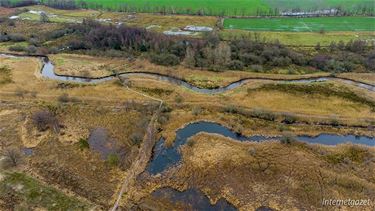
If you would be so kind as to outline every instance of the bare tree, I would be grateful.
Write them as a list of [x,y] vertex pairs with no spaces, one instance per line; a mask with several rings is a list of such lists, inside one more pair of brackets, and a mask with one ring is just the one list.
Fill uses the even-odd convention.
[[195,67],[196,62],[195,59],[195,50],[190,46],[188,46],[186,50],[186,54],[183,63],[184,61],[184,64],[188,67]]

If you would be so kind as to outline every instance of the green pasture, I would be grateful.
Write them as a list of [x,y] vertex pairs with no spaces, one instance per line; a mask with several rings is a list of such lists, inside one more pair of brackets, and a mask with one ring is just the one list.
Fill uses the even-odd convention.
[[348,11],[362,10],[364,8],[370,8],[374,9],[374,4],[375,4],[373,0],[263,0],[263,2],[267,4],[270,8],[277,8],[282,11],[285,10],[298,9],[303,11],[327,9],[328,8],[341,8]]
[[[364,10],[373,14],[375,5],[373,0],[151,0],[76,0],[76,2],[83,2],[87,3],[88,7],[94,9],[109,9],[126,11],[145,12],[161,12],[183,14],[221,15],[238,16],[250,16],[262,14],[274,14],[275,11],[294,10],[310,11],[315,10],[331,8],[340,8],[343,10],[353,12],[360,12]],[[45,2],[48,0],[41,0]]]
[[322,31],[326,32],[333,31],[375,31],[375,17],[320,17],[318,18],[257,18],[237,19],[231,18],[225,19],[224,24],[224,29],[237,29],[255,31],[264,31],[307,32],[317,32]]
[[[203,15],[235,15],[233,14],[242,15],[253,15],[257,13],[257,10],[268,11],[269,8],[263,0],[151,0],[153,1],[145,0],[82,0],[85,2],[88,4],[89,8],[93,8],[93,9],[102,7],[117,10],[131,11],[144,12],[161,12],[181,14],[195,14],[199,13]],[[81,0],[77,0],[79,3]]]

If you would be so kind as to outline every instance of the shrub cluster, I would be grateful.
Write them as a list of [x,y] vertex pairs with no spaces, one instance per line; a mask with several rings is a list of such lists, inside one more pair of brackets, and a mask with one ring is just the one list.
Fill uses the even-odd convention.
[[47,129],[51,129],[56,132],[58,132],[60,128],[58,120],[52,113],[48,111],[42,110],[43,111],[38,111],[32,114],[32,122],[39,131],[46,131]]

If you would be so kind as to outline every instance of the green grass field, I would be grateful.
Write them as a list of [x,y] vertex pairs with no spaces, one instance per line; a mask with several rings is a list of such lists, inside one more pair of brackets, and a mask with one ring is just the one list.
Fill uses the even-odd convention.
[[317,18],[259,18],[237,19],[230,18],[224,20],[224,29],[236,29],[256,31],[278,31],[301,32],[316,32],[321,30],[328,31],[375,31],[375,17],[321,17]]
[[[100,7],[112,9],[141,12],[162,12],[182,14],[196,14],[201,10],[200,14],[209,15],[223,15],[246,16],[250,16],[272,12],[277,8],[279,11],[297,9],[306,11],[339,7],[347,11],[361,11],[365,8],[373,13],[375,6],[373,0],[151,0],[76,0],[78,2],[85,1],[89,7],[94,9]],[[48,0],[41,0],[46,2]]]
[[[41,210],[89,210],[90,205],[77,199],[67,195],[60,191],[52,187],[47,186],[35,179],[22,173],[12,172],[6,172],[1,176],[5,177],[0,181],[0,199],[6,199],[10,200],[16,206],[14,210],[33,210],[37,207]],[[3,170],[0,172],[3,173]]]
[[342,9],[351,11],[352,10],[361,9],[364,7],[370,8],[374,8],[374,1],[372,0],[263,0],[269,7],[273,8],[277,8],[280,10],[301,9],[302,10],[315,10],[341,7]]
[[164,11],[168,13],[187,14],[196,14],[200,11],[202,11],[201,14],[208,15],[231,15],[238,14],[251,15],[256,14],[257,10],[267,11],[269,8],[266,3],[261,0],[176,0],[151,0],[153,1],[145,0],[83,0],[87,2],[90,8],[94,8],[98,5],[102,5],[104,8],[117,9],[123,8],[131,11],[144,12],[159,12]]

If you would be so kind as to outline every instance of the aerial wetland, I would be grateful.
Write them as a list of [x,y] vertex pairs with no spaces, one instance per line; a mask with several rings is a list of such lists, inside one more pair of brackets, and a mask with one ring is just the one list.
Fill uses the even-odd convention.
[[[0,0],[0,210],[200,210],[204,211],[251,210],[261,211],[284,210],[375,210],[375,25],[373,1],[298,0],[185,0],[127,1],[75,0]],[[356,201],[365,200],[370,204],[354,206],[325,204],[331,199]]]

